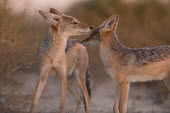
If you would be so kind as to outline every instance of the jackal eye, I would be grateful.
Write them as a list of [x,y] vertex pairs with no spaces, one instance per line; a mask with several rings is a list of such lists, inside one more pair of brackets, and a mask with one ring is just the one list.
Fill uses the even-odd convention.
[[70,24],[76,25],[77,23],[78,22],[73,22]]

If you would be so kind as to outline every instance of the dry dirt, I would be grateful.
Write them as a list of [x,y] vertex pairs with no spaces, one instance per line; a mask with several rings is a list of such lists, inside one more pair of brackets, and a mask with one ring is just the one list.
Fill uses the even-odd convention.
[[[130,90],[128,104],[128,113],[170,113],[170,99],[163,97],[167,95],[159,93],[162,87],[162,82],[158,84],[161,84],[160,88],[159,85],[154,86],[154,85],[150,83],[146,85],[145,84],[139,85],[136,83],[131,85]],[[115,92],[114,88],[114,84],[112,80],[107,75],[103,81],[93,78],[93,74],[91,74],[92,78],[91,83],[92,81],[92,113],[112,113],[112,109],[113,105]],[[45,87],[43,92],[37,109],[37,113],[58,113],[60,98],[60,82],[58,77],[49,77],[48,81]],[[21,83],[22,85],[19,90],[20,93],[24,95],[28,95],[33,93],[35,89],[36,84],[38,80],[38,73],[27,72],[27,73],[20,72],[12,76],[12,80],[13,79]],[[70,94],[68,94],[67,97],[67,112],[70,113],[74,113],[75,105],[74,101]],[[82,104],[82,113],[84,113],[84,108]],[[30,108],[24,110],[26,110],[26,111]]]

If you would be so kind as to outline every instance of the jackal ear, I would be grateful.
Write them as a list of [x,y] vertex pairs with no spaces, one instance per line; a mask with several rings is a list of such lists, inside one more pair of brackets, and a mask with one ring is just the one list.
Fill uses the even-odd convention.
[[58,15],[65,15],[61,12],[60,12],[54,8],[50,8],[50,13]]
[[112,24],[111,29],[112,30],[116,31],[117,29],[117,28],[119,21],[119,14],[118,14],[116,15],[115,16],[114,23]]
[[108,18],[100,25],[100,28],[107,28],[111,26],[114,22],[114,16],[112,16]]
[[60,20],[60,16],[46,12],[45,12],[41,10],[39,10],[39,14],[44,18],[45,18],[48,23],[52,25],[55,24],[55,25],[59,24]]
[[41,10],[38,11],[41,16],[46,19],[48,19],[50,16],[48,13]]
[[106,28],[112,30],[116,30],[117,28],[117,27],[119,20],[119,15],[114,15],[105,20],[101,26],[101,28]]

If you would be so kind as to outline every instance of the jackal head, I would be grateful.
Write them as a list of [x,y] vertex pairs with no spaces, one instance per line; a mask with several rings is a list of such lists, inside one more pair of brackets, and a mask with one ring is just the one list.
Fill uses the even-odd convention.
[[102,35],[106,35],[112,32],[116,32],[117,27],[119,20],[119,15],[116,15],[112,16],[107,19],[99,26],[95,28],[88,38],[87,38],[81,42],[82,44],[86,46],[95,45],[99,45],[102,39]]
[[80,21],[73,17],[66,15],[61,12],[60,12],[53,8],[51,8],[50,11],[50,13],[42,11],[43,10],[39,10],[39,14],[47,20],[47,21],[51,26],[51,28],[55,29],[59,32],[69,37],[72,36],[82,35],[85,34],[89,33],[92,29],[92,27],[89,27],[89,26],[85,24],[80,22]]

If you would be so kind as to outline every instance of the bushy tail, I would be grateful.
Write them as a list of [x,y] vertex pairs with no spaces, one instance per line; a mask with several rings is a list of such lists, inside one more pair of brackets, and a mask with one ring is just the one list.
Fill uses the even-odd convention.
[[[88,94],[91,100],[91,94],[90,81],[90,75],[88,70],[87,69],[86,76],[86,85],[88,92]],[[84,104],[85,110],[86,112],[86,103],[84,95],[83,96]]]

